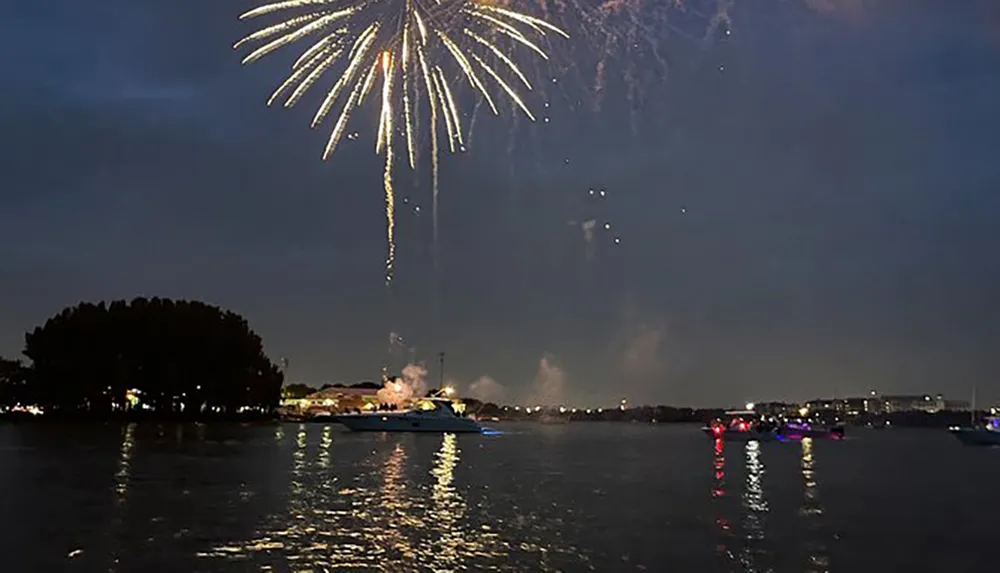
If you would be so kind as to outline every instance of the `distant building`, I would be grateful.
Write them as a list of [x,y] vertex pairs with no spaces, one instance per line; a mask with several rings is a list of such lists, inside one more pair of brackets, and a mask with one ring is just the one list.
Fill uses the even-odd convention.
[[945,409],[951,411],[971,411],[971,405],[969,401],[961,400],[945,400]]
[[881,400],[878,397],[859,397],[814,399],[805,403],[804,407],[811,411],[831,411],[836,413],[845,417],[855,417],[882,413],[883,409]]
[[779,417],[791,417],[799,415],[800,405],[781,402],[763,402],[755,404],[753,410],[763,415]]
[[380,387],[371,387],[367,385],[361,385],[350,387],[338,386],[326,387],[301,399],[290,399],[282,401],[282,406],[287,409],[296,409],[303,413],[319,410],[328,411],[341,411],[355,409],[373,409],[379,405],[379,400],[377,396]]
[[947,409],[947,403],[941,394],[933,395],[886,395],[881,397],[884,410],[887,413],[920,411],[930,413],[935,413]]
[[826,410],[831,410],[838,411],[842,409],[840,401],[835,399],[813,399],[805,403],[804,407],[811,411]]

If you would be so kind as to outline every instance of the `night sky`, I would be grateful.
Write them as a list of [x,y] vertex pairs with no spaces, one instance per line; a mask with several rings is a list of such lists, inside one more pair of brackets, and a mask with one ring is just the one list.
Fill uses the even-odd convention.
[[[242,1],[55,0],[11,4],[0,23],[0,66],[5,76],[0,111],[0,355],[18,356],[25,331],[79,300],[164,296],[204,300],[242,313],[262,336],[271,359],[289,358],[291,380],[315,384],[376,378],[387,355],[390,329],[405,338],[392,352],[397,369],[411,356],[431,363],[430,378],[437,379],[436,352],[447,351],[446,376],[464,389],[485,375],[493,379],[491,398],[519,401],[553,393],[568,405],[604,405],[627,396],[631,402],[710,405],[863,393],[942,393],[965,400],[978,380],[980,399],[1000,400],[1000,4],[992,0],[736,0],[710,30],[712,12],[666,13],[667,0],[645,2],[641,44],[609,54],[599,99],[593,81],[596,46],[566,44],[554,53],[555,71],[534,70],[557,79],[529,100],[540,122],[478,114],[469,151],[441,160],[441,321],[434,329],[429,170],[425,160],[414,173],[398,164],[398,267],[391,294],[383,286],[384,233],[382,159],[374,154],[376,109],[367,107],[352,124],[358,134],[325,163],[319,160],[329,129],[309,130],[318,93],[291,110],[264,105],[300,48],[244,67],[231,44],[256,28],[236,17],[253,4]],[[580,222],[597,221],[590,244]]]

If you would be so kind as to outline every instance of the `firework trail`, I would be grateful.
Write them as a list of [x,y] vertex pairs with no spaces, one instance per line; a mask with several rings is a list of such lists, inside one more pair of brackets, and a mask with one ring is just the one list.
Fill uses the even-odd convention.
[[417,161],[419,100],[423,98],[430,111],[429,129],[432,150],[434,233],[437,237],[439,126],[443,120],[447,148],[452,152],[464,145],[462,120],[455,92],[459,80],[467,83],[497,116],[501,100],[506,100],[534,121],[532,113],[517,90],[518,84],[530,91],[532,86],[514,58],[515,53],[529,51],[544,59],[549,57],[540,44],[550,33],[569,38],[561,29],[541,19],[486,0],[286,0],[266,4],[240,15],[242,20],[277,14],[287,15],[279,22],[262,28],[234,44],[234,50],[256,42],[263,42],[243,59],[244,64],[255,61],[279,49],[309,38],[317,38],[302,53],[268,101],[269,106],[286,94],[284,107],[293,107],[325,73],[338,74],[312,120],[312,127],[320,126],[335,108],[339,111],[323,154],[324,161],[336,151],[351,118],[373,92],[376,83],[381,82],[381,98],[375,152],[385,156],[384,183],[387,226],[386,286],[392,283],[395,258],[393,169],[396,122],[400,120],[409,166],[414,169]]
[[[666,77],[669,65],[667,41],[674,35],[689,40],[710,41],[720,35],[728,35],[732,25],[730,14],[736,0],[529,0],[535,11],[545,20],[572,32],[576,41],[571,45],[553,47],[552,59],[539,62],[546,67],[532,71],[535,81],[555,81],[548,66],[554,62],[570,81],[560,83],[563,95],[573,108],[580,105],[580,95],[587,96],[591,110],[599,111],[607,97],[622,97],[635,107],[645,99],[648,86]],[[496,0],[504,5],[512,5],[514,0]]]

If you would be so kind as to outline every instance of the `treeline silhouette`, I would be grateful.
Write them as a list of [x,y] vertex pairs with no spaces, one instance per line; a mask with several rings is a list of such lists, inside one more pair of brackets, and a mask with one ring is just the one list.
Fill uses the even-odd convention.
[[93,417],[105,417],[124,412],[187,417],[230,416],[249,410],[262,414],[274,410],[280,399],[283,376],[278,367],[265,356],[260,338],[240,315],[200,302],[137,298],[131,301],[84,303],[66,308],[26,335],[23,353],[30,363],[8,360],[0,361],[0,404],[11,406],[16,404],[41,406],[47,414]]

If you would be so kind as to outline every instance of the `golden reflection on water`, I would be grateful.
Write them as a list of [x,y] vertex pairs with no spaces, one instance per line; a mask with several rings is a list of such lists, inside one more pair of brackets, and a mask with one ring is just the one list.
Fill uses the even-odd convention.
[[[333,571],[438,572],[467,571],[555,571],[545,563],[552,554],[577,555],[575,549],[504,538],[498,531],[499,522],[488,518],[483,507],[475,517],[454,479],[461,457],[458,436],[445,433],[426,479],[407,471],[418,462],[409,460],[406,437],[392,438],[383,435],[382,440],[397,440],[387,457],[376,450],[357,467],[350,481],[338,487],[331,465],[332,437],[324,430],[316,464],[309,468],[305,461],[308,441],[304,426],[300,426],[292,461],[288,510],[272,516],[254,539],[213,548],[199,557],[256,562],[262,569],[275,568],[300,573]],[[515,563],[511,556],[515,554],[532,562]]]
[[763,477],[765,473],[765,469],[761,456],[760,442],[754,441],[746,442],[745,450],[746,456],[746,481],[742,498],[743,512],[743,530],[746,543],[741,554],[741,563],[747,572],[758,571],[754,558],[761,553],[759,545],[764,538],[764,532],[765,518],[769,508],[763,492]]
[[461,533],[455,526],[461,519],[465,511],[465,504],[453,485],[455,468],[457,464],[459,452],[456,435],[452,434],[445,434],[440,450],[435,455],[435,463],[431,473],[436,479],[432,489],[432,507],[431,516],[439,537],[439,551],[436,552],[435,569],[451,571],[460,562],[461,556],[459,549],[462,542]]
[[802,514],[806,516],[817,515],[822,514],[822,508],[818,505],[816,497],[816,486],[817,486],[814,467],[813,443],[811,438],[804,438],[801,442],[802,451],[801,462],[801,470],[804,483],[804,503],[802,509]]
[[134,446],[134,436],[136,425],[135,423],[130,423],[125,427],[120,448],[117,470],[115,476],[115,487],[118,497],[119,503],[123,503],[127,497],[129,484],[131,477],[131,469],[132,453]]
[[116,513],[104,531],[110,541],[110,550],[108,568],[109,573],[118,571],[123,534],[125,526],[126,503],[132,478],[132,461],[135,444],[135,437],[136,423],[129,423],[122,430],[121,441],[114,479]]
[[807,529],[811,530],[807,544],[808,557],[809,561],[807,571],[814,573],[825,572],[829,570],[829,561],[826,548],[822,541],[817,539],[816,531],[820,526],[819,522],[824,511],[818,499],[817,490],[816,472],[814,466],[813,439],[805,438],[801,441],[802,453],[800,466],[804,485],[804,500],[800,513],[806,521]]
[[332,430],[330,425],[326,425],[323,429],[318,462],[319,467],[325,469],[329,469],[331,465],[331,446],[333,441],[332,436]]

